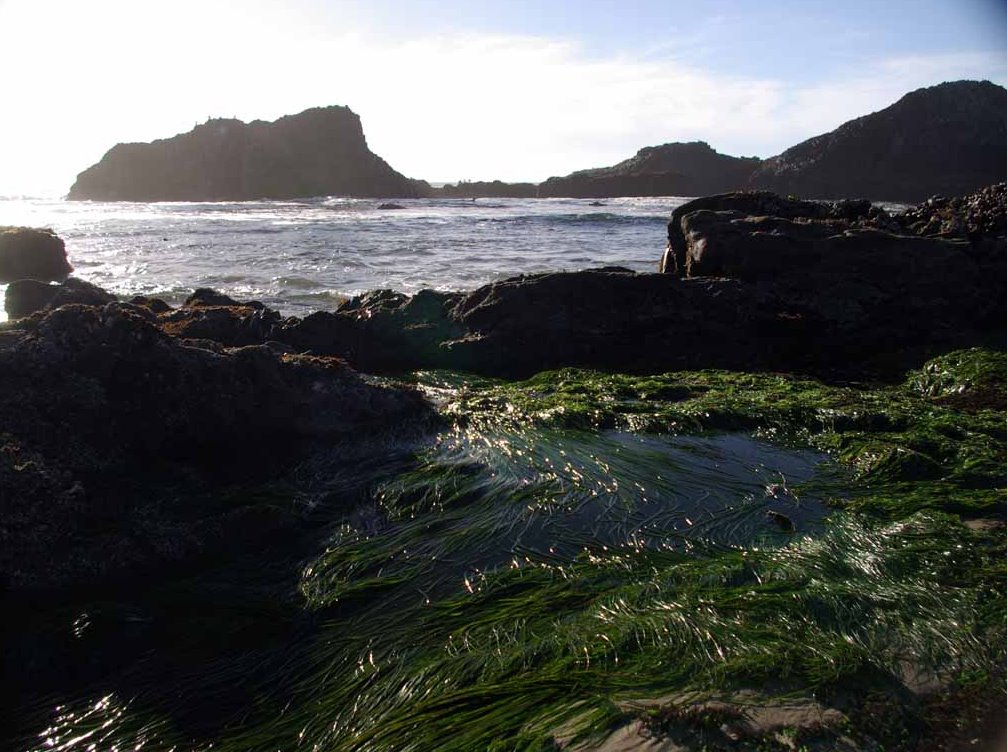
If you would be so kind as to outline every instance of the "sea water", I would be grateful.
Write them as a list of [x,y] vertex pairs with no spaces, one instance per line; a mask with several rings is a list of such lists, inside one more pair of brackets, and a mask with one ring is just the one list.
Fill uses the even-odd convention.
[[27,199],[0,199],[0,224],[51,228],[63,238],[76,275],[123,297],[141,294],[161,297],[176,305],[197,287],[210,287],[242,299],[256,299],[291,316],[333,308],[341,299],[373,289],[390,288],[410,294],[421,289],[466,290],[513,275],[618,265],[637,271],[655,271],[665,245],[668,216],[686,198],[544,199],[441,199],[395,200],[396,209],[376,200],[322,197],[301,200],[203,203],[114,203]]

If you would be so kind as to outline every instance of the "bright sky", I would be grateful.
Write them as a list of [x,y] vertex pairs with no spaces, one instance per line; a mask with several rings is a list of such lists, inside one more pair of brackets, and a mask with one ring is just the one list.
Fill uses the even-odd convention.
[[345,104],[361,116],[370,148],[406,175],[436,181],[492,179],[540,181],[548,176],[621,161],[646,145],[701,139],[727,154],[769,156],[856,116],[883,108],[914,88],[962,78],[987,79],[1007,86],[1007,2],[999,0],[432,0],[0,0],[0,78],[4,107],[0,115],[0,195],[64,195],[78,174],[117,142],[154,140],[183,132],[212,116],[270,120],[314,106]]

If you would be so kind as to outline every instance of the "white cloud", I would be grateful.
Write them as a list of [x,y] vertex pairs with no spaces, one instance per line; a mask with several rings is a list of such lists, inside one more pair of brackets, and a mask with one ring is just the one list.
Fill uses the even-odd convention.
[[344,103],[361,115],[370,147],[406,175],[431,179],[537,179],[622,160],[643,146],[677,140],[703,139],[726,153],[767,156],[853,117],[884,107],[909,90],[946,79],[984,77],[1007,83],[1007,67],[1002,56],[960,55],[867,62],[838,79],[795,90],[782,80],[716,75],[680,61],[628,56],[593,59],[569,40],[462,33],[402,41],[355,33],[348,17],[345,31],[323,31],[274,3],[177,1],[152,16],[149,4],[111,0],[82,3],[47,0],[10,0],[0,5],[0,28],[15,29],[0,48],[7,111],[0,122],[0,192],[65,192],[75,176],[117,142],[168,137],[212,116],[271,119],[313,106]]

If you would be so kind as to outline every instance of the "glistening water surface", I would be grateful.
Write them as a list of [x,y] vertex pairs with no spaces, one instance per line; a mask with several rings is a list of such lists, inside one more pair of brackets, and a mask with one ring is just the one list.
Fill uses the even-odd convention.
[[[656,561],[690,561],[719,553],[778,548],[795,540],[766,511],[785,513],[802,537],[822,531],[823,497],[840,486],[842,477],[826,456],[816,451],[784,448],[742,435],[677,436],[523,426],[489,415],[455,425],[409,448],[401,447],[383,462],[348,463],[336,447],[297,468],[298,498],[310,507],[313,519],[326,519],[323,534],[276,558],[265,551],[191,578],[174,577],[117,600],[64,604],[58,632],[80,673],[99,677],[64,695],[58,691],[37,708],[41,732],[25,749],[220,749],[370,749],[369,735],[433,697],[477,686],[479,675],[498,672],[537,683],[535,664],[567,656],[578,669],[619,666],[605,647],[604,623],[562,627],[564,621],[581,619],[593,599],[638,588],[639,566],[651,571]],[[556,620],[555,634],[524,635],[529,622],[544,615]],[[472,630],[490,630],[493,647],[472,644]],[[669,634],[654,643],[675,651],[678,637]]]
[[[362,454],[360,441],[324,447],[270,487],[245,490],[268,503],[304,511],[304,529],[244,554],[229,553],[191,571],[149,573],[134,587],[107,595],[69,596],[59,602],[17,603],[5,647],[31,693],[18,698],[18,750],[414,750],[555,749],[557,739],[605,732],[628,718],[624,700],[737,687],[819,692],[838,685],[879,689],[898,681],[904,671],[979,675],[1002,659],[1004,599],[996,590],[1003,540],[974,532],[927,504],[945,497],[960,468],[976,502],[996,504],[996,465],[984,481],[982,457],[1002,451],[1002,421],[962,415],[926,402],[916,386],[861,391],[776,376],[704,372],[637,377],[564,370],[512,385],[444,373],[416,375],[421,387],[436,399],[447,426],[421,438],[387,440]],[[915,481],[921,451],[935,451],[951,430],[974,437],[949,439],[944,481]],[[853,513],[841,507],[866,501],[877,510],[901,509],[897,519]],[[841,449],[844,466],[808,445]]]
[[642,271],[655,271],[666,240],[666,220],[684,198],[619,198],[596,202],[574,199],[397,200],[400,209],[379,209],[382,202],[362,199],[318,198],[293,201],[143,204],[0,199],[0,224],[51,227],[64,239],[77,275],[119,295],[152,294],[177,303],[198,287],[211,287],[241,298],[255,298],[286,313],[297,314],[333,307],[343,297],[383,287],[411,293],[423,288],[463,290],[516,274],[619,265]]

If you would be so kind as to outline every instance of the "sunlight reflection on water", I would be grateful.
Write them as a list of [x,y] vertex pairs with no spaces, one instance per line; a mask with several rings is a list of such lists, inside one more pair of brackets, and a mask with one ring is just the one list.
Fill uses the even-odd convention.
[[[318,199],[237,203],[174,203],[152,204],[0,200],[0,222],[52,228],[64,239],[77,275],[122,296],[157,295],[171,301],[181,300],[196,287],[213,286],[231,295],[256,298],[291,315],[331,308],[333,299],[385,287],[411,293],[423,288],[464,290],[517,274],[617,265],[640,271],[654,271],[665,245],[667,217],[684,199],[675,198],[609,199],[603,207],[591,207],[589,200],[567,199],[530,200],[508,199],[469,201],[435,199],[403,201],[404,210],[381,211],[376,200]],[[291,286],[282,280],[303,278],[311,284]]]

